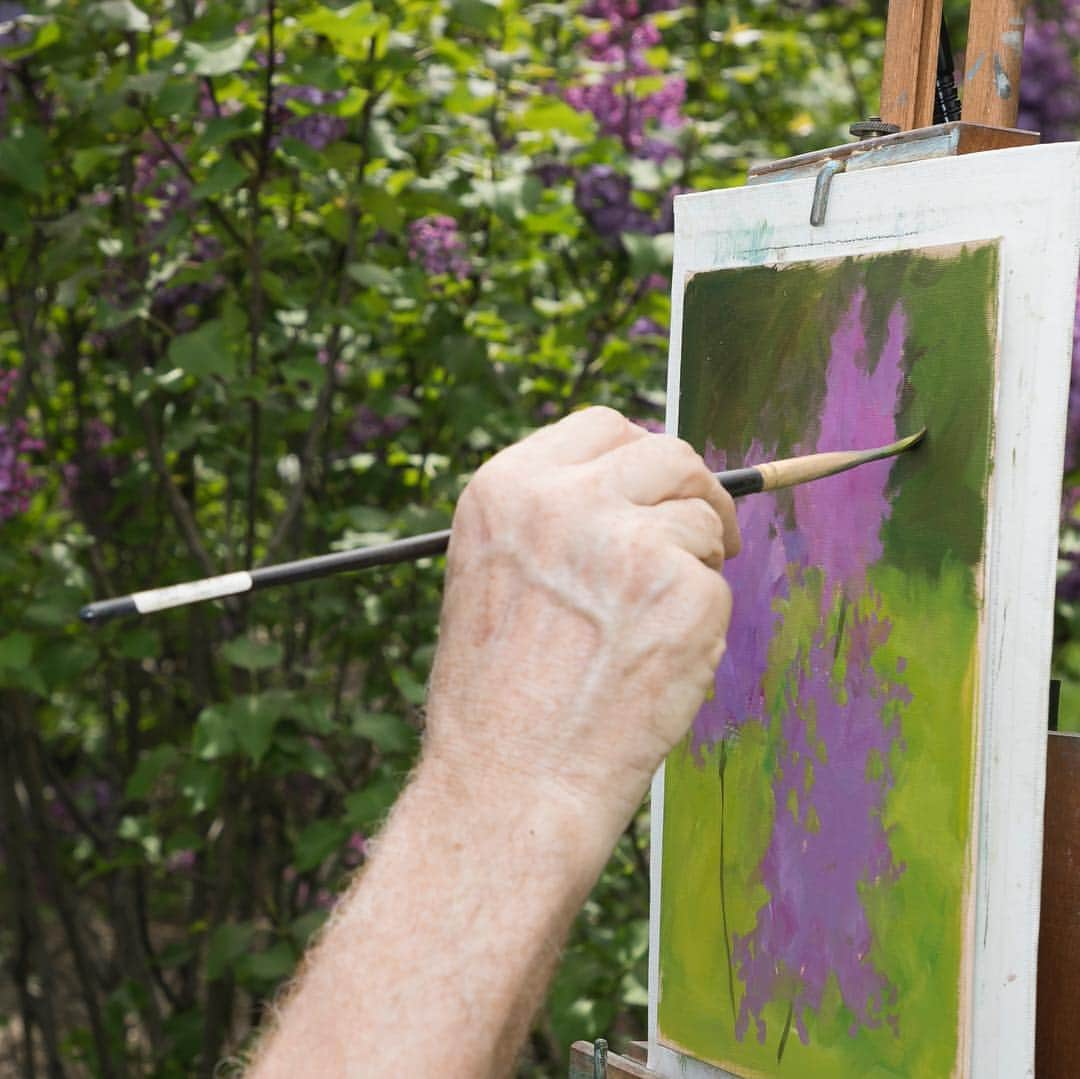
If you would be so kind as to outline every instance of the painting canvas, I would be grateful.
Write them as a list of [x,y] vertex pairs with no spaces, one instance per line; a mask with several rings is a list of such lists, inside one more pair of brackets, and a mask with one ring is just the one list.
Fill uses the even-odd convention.
[[809,452],[873,447],[927,427],[928,438],[918,451],[795,489],[751,496],[737,504],[744,551],[725,569],[734,597],[734,618],[712,695],[664,768],[656,1041],[735,1076],[963,1076],[970,1014],[984,578],[997,354],[999,244],[988,241],[773,266],[758,265],[695,273],[684,285],[678,431],[718,470]]

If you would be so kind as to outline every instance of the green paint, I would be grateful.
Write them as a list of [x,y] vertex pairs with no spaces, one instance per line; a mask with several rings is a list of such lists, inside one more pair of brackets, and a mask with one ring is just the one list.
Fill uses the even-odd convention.
[[[821,573],[811,569],[779,604],[784,614],[770,645],[770,666],[764,685],[767,719],[742,726],[731,742],[692,753],[689,741],[671,754],[666,767],[660,922],[660,1040],[744,1076],[847,1077],[945,1077],[954,1071],[961,1025],[960,996],[971,960],[964,919],[973,855],[973,778],[976,755],[975,687],[978,680],[978,593],[984,542],[995,359],[998,249],[991,244],[889,254],[782,268],[758,267],[696,275],[686,289],[679,432],[702,450],[707,441],[726,451],[728,467],[737,467],[753,439],[782,456],[813,448],[833,329],[858,284],[866,287],[865,329],[871,356],[880,354],[888,318],[898,300],[907,314],[904,359],[906,380],[896,416],[899,435],[927,425],[926,446],[895,463],[890,480],[891,513],[882,531],[883,555],[868,573],[871,592],[847,612],[839,601],[825,620],[833,633],[873,601],[892,630],[872,658],[881,678],[901,678],[913,697],[881,718],[903,732],[888,754],[868,757],[867,776],[893,776],[881,815],[899,877],[861,885],[860,898],[872,931],[871,959],[896,991],[899,1030],[857,1024],[832,976],[802,1044],[783,999],[772,999],[764,1014],[768,1037],[736,1039],[732,1017],[745,989],[737,974],[729,981],[731,940],[749,935],[769,894],[759,873],[777,812],[771,785],[783,753],[779,725],[792,657],[812,638],[820,622]],[[827,751],[820,743],[799,761],[808,795]],[[837,648],[836,678],[844,678],[845,651]],[[799,814],[802,792],[779,811]],[[792,495],[784,492],[779,503],[794,520]]]

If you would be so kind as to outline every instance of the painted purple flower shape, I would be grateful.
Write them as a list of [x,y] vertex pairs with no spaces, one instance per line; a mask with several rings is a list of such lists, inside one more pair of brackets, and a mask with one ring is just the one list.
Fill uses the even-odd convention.
[[[866,291],[857,288],[831,339],[831,352],[826,374],[826,397],[814,452],[867,448],[895,441],[896,431],[894,415],[904,378],[902,364],[906,315],[898,302],[888,317],[884,344],[875,364],[869,355],[866,333]],[[890,510],[885,488],[894,461],[885,459],[812,484],[795,488],[794,497],[797,526],[806,543],[807,560],[824,573],[826,606],[836,586],[857,591],[868,569],[882,554],[881,527]]]
[[880,679],[872,664],[873,653],[885,643],[892,629],[874,610],[850,613],[845,633],[846,655],[844,683],[836,683],[834,641],[820,629],[809,648],[798,656],[789,686],[781,730],[782,740],[774,781],[775,819],[769,845],[759,872],[769,895],[750,934],[735,937],[733,955],[743,987],[735,1033],[741,1041],[753,1021],[758,1041],[764,1042],[767,1032],[763,1012],[771,1001],[788,1004],[788,1020],[778,1039],[780,1056],[792,1024],[805,1045],[808,1040],[806,1012],[820,1009],[829,978],[834,977],[845,1006],[854,1017],[849,1033],[888,1022],[898,1033],[895,989],[873,963],[873,937],[863,900],[864,889],[898,878],[905,867],[895,864],[882,818],[885,798],[893,780],[888,758],[900,739],[900,713],[911,697],[905,685]]
[[430,215],[412,222],[409,227],[409,256],[419,262],[429,275],[448,275],[461,279],[467,278],[471,270],[471,265],[467,255],[465,242],[460,233],[455,219],[445,215]]
[[[790,538],[786,535],[782,515],[775,494],[763,493],[737,503],[737,518],[743,542],[742,553],[725,566],[724,572],[733,596],[733,615],[727,638],[727,648],[716,671],[713,696],[703,704],[692,727],[692,747],[699,760],[701,751],[736,732],[744,723],[765,720],[764,684],[770,644],[779,616],[775,608],[776,601],[788,594],[787,570]],[[703,457],[712,472],[727,468],[725,455],[709,445]],[[743,463],[748,466],[767,460],[770,456],[756,440],[751,444]]]

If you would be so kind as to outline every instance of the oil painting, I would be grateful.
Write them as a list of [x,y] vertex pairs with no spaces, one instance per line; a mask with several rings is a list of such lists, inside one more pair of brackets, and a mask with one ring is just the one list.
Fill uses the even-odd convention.
[[994,241],[809,262],[699,272],[684,287],[678,430],[719,470],[812,452],[874,447],[927,427],[927,439],[917,451],[787,491],[751,495],[737,504],[744,551],[725,568],[735,601],[731,631],[710,697],[665,766],[659,926],[658,1042],[735,1076],[963,1076],[969,1024],[979,735],[978,696],[998,326],[998,243]]

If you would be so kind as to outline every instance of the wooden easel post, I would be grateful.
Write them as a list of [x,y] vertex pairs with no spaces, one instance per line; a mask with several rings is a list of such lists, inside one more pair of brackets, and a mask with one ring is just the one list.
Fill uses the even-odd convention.
[[[1009,129],[1015,126],[1018,112],[1025,4],[1020,0],[971,0],[961,119],[965,122]],[[939,37],[942,14],[942,0],[895,0],[889,4],[880,109],[881,120],[898,126],[901,132],[926,127],[932,123]]]

